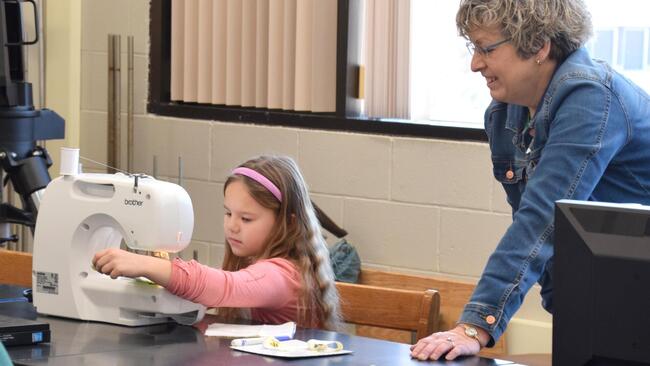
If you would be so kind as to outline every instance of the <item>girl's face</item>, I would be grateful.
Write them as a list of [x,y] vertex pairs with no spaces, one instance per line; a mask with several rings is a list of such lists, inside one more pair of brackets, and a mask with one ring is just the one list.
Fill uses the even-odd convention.
[[240,181],[234,181],[228,185],[225,191],[224,200],[225,215],[224,216],[224,230],[228,244],[235,255],[241,257],[246,257],[255,256],[261,253],[274,225],[276,221],[276,215],[272,210],[262,206],[252,197],[244,183]]

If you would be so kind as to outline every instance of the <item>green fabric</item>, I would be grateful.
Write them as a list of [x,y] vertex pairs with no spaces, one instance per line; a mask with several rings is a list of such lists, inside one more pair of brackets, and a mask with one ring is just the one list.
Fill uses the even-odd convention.
[[13,365],[13,364],[3,344],[0,341],[0,366],[9,366]]
[[330,259],[335,277],[336,281],[352,283],[357,283],[361,266],[360,258],[355,248],[344,239],[341,240],[330,249]]

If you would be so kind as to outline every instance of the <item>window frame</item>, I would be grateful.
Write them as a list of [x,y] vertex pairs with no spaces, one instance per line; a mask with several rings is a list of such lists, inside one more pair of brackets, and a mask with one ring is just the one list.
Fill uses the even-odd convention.
[[155,115],[251,124],[258,124],[299,128],[413,137],[486,142],[487,137],[483,128],[459,127],[425,124],[410,120],[360,118],[361,100],[355,98],[358,83],[357,72],[360,56],[361,29],[359,21],[362,9],[358,0],[338,0],[336,113],[313,113],[207,104],[171,102],[170,98],[171,52],[171,0],[160,0],[150,2],[150,18],[149,33],[150,37],[149,76],[147,112]]

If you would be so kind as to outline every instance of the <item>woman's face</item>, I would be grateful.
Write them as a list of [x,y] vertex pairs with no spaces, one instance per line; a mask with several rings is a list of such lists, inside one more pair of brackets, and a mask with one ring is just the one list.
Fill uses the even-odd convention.
[[502,43],[486,54],[479,52],[479,48],[486,48],[505,39],[497,29],[477,29],[469,33],[470,41],[476,45],[476,50],[472,57],[471,70],[480,73],[486,80],[487,86],[493,99],[502,102],[526,106],[534,109],[544,93],[548,80],[537,62],[535,56],[528,59],[522,59],[518,55],[514,46],[509,42]]

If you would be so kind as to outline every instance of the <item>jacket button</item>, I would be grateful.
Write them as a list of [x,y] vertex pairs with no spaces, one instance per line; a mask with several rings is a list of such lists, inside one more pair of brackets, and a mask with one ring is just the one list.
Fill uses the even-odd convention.
[[505,174],[505,177],[509,180],[513,179],[514,177],[514,172],[512,170],[508,170]]
[[487,324],[491,325],[495,323],[496,319],[493,315],[488,315],[485,319],[485,320],[487,323]]

